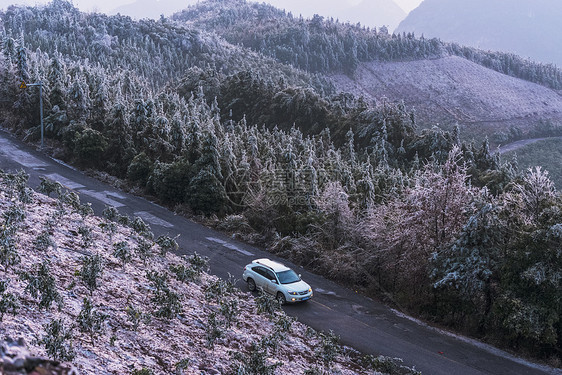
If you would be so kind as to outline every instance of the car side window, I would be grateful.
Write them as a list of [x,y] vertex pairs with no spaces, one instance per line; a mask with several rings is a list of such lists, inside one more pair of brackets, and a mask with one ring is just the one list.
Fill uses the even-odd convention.
[[262,267],[258,266],[252,268],[253,271],[262,276],[267,277],[265,273],[266,270]]
[[265,270],[266,272],[265,277],[269,279],[270,280],[276,280],[276,278],[273,272],[269,270]]

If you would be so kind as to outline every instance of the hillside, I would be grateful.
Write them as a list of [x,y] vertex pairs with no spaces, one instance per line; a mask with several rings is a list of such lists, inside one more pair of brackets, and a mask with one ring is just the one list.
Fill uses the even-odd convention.
[[[364,366],[370,360],[347,348],[340,348],[332,336],[318,333],[291,319],[278,309],[273,299],[254,297],[237,289],[229,282],[206,274],[205,260],[185,248],[179,251],[190,256],[181,257],[165,251],[173,249],[174,240],[153,239],[149,231],[138,218],[126,226],[110,219],[109,210],[103,219],[92,215],[88,206],[80,203],[75,193],[59,191],[57,199],[36,193],[25,186],[26,175],[20,172],[16,175],[5,173],[0,174],[0,212],[2,216],[1,246],[0,306],[2,334],[27,343],[32,354],[72,362],[82,374],[208,374],[223,373],[301,374],[307,370],[327,368],[342,374],[371,374],[374,367]],[[61,185],[50,183],[50,188],[59,189]],[[124,223],[128,220],[121,216],[119,222]],[[380,357],[379,362],[390,361]]]
[[[302,16],[310,19],[316,14],[330,18],[339,19],[344,22],[359,23],[365,26],[374,27],[380,27],[384,25],[390,30],[395,29],[406,16],[405,11],[392,0],[363,0],[357,1],[349,0],[345,1],[337,0],[324,1],[320,0],[310,0],[306,1],[294,0],[267,0],[266,3],[292,13],[295,17]],[[109,13],[115,14],[119,13],[138,19],[147,18],[158,19],[161,14],[167,16],[196,4],[196,0],[183,1],[177,0],[137,0],[137,1],[117,7]]]
[[498,1],[476,0],[469,1],[457,0],[425,0],[402,21],[396,30],[397,33],[410,32],[428,37],[437,37],[447,41],[457,42],[461,44],[480,48],[510,52],[545,63],[552,63],[562,67],[562,52],[553,46],[559,45],[562,41],[562,26],[559,21],[562,11],[562,3],[557,0],[538,0]]
[[[272,57],[278,61],[314,73],[323,73],[335,79],[335,92],[343,91],[377,100],[385,97],[394,102],[404,101],[407,108],[415,108],[417,124],[427,128],[437,124],[450,130],[457,123],[461,125],[463,135],[467,140],[475,136],[480,140],[486,135],[498,139],[497,143],[504,143],[507,134],[508,139],[524,136],[541,120],[560,124],[560,90],[562,86],[562,71],[552,66],[538,64],[515,55],[479,50],[408,34],[390,35],[380,30],[369,30],[317,17],[309,20],[296,18],[270,6],[243,2],[218,2],[208,1],[176,14],[172,18],[181,24],[221,35],[228,41]],[[362,131],[360,123],[353,130]],[[335,133],[338,128],[328,125]]]
[[562,97],[559,92],[526,81],[501,74],[459,57],[453,56],[439,59],[404,62],[383,62],[361,63],[353,79],[343,74],[332,76],[338,89],[362,94],[373,99],[387,98],[392,101],[403,100],[407,106],[415,109],[418,124],[434,125],[439,124],[450,129],[458,122],[464,134],[481,138],[486,135],[490,137],[498,130],[508,131],[512,127],[517,127],[525,133],[529,131],[541,120],[550,120],[556,123],[562,123]]

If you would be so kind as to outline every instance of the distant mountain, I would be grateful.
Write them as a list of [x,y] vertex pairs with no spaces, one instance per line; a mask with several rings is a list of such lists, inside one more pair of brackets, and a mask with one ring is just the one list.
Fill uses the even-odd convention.
[[[389,30],[393,30],[406,16],[405,11],[392,0],[309,0],[305,1],[299,0],[267,0],[263,2],[292,13],[295,17],[301,15],[306,18],[310,18],[316,14],[326,17],[332,17],[343,22],[360,23],[365,26],[376,27],[387,26]],[[147,18],[156,19],[162,14],[166,16],[186,8],[190,5],[196,4],[199,0],[136,0],[135,2],[115,8],[111,13],[127,15],[137,19]]]
[[395,0],[396,3],[407,13],[419,6],[419,4],[423,1],[421,0]]
[[401,32],[413,32],[417,35],[423,35],[427,37],[437,37],[447,41],[451,41],[480,48],[511,52],[546,63],[554,63],[562,67],[562,51],[559,47],[562,42],[562,2],[558,0],[520,0],[516,1],[504,0],[470,0],[425,0],[402,21],[396,31]]

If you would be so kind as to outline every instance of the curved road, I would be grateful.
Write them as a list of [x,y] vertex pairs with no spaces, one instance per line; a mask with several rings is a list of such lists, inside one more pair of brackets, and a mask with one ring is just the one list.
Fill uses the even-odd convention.
[[[315,297],[309,303],[283,307],[287,313],[318,330],[332,330],[341,337],[342,342],[364,353],[402,358],[407,366],[414,366],[424,374],[447,375],[475,375],[562,374],[561,370],[533,364],[517,359],[497,349],[463,338],[454,336],[426,326],[395,312],[386,306],[340,286],[315,274],[300,269],[304,279],[315,289]],[[124,214],[140,216],[149,223],[156,235],[167,234],[174,236],[179,233],[180,253],[191,253],[195,251],[210,258],[211,271],[221,277],[228,277],[229,273],[240,279],[244,265],[259,257],[278,259],[261,249],[238,242],[220,233],[181,217],[164,208],[143,199],[117,190],[34,150],[5,133],[0,131],[0,168],[13,171],[24,168],[30,175],[30,186],[35,187],[39,184],[39,176],[46,176],[57,181],[79,193],[82,200],[92,203],[95,212],[99,214],[105,205],[114,205]],[[290,262],[282,261],[296,268]]]
[[562,139],[562,136],[557,136],[555,137],[547,137],[539,138],[525,139],[517,141],[504,145],[500,146],[498,150],[499,153],[502,154],[519,149],[529,144],[532,144],[543,140],[556,139]]

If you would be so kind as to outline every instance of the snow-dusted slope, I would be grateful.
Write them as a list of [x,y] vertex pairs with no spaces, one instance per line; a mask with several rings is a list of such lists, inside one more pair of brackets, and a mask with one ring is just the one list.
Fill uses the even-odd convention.
[[[9,308],[0,324],[2,337],[23,338],[33,355],[49,356],[41,342],[46,335],[46,325],[59,319],[67,329],[73,328],[72,338],[65,339],[57,349],[73,346],[75,364],[81,375],[130,374],[143,368],[150,370],[149,374],[217,374],[232,371],[235,363],[250,366],[250,353],[256,366],[260,358],[268,365],[279,362],[276,374],[302,374],[305,370],[315,366],[322,368],[322,337],[301,323],[286,320],[284,313],[278,312],[273,316],[257,313],[256,304],[251,294],[219,284],[216,277],[203,273],[199,282],[180,282],[170,270],[171,265],[190,265],[172,253],[162,255],[157,244],[148,252],[151,256],[147,262],[140,261],[137,249],[142,237],[132,229],[91,215],[83,216],[76,211],[77,205],[70,206],[71,199],[53,199],[24,188],[14,191],[14,175],[0,174],[0,237],[2,241],[0,256],[0,282],[8,281],[6,290],[0,290],[0,301],[5,302],[7,293],[15,296],[19,306],[14,316]],[[80,275],[85,256],[101,255],[104,271],[97,279],[98,289],[87,288]],[[357,365],[360,359],[358,353],[346,349],[346,355],[337,355],[332,369],[340,374],[373,373]],[[82,332],[81,328],[92,326],[77,323],[86,298],[90,299],[94,311],[107,316],[95,331]],[[34,297],[26,291],[30,280],[38,276],[37,267],[45,261],[48,266],[48,276],[52,278],[54,288],[40,282],[38,296]],[[155,297],[170,301],[166,289],[178,296],[181,310],[167,318],[155,316],[155,312],[163,306]],[[48,308],[40,308],[38,303],[47,290],[52,297],[55,290],[61,298],[60,310],[55,300]],[[129,248],[131,259],[125,263],[113,255],[116,243]],[[167,287],[161,288],[147,277],[147,270],[167,277]],[[225,323],[225,304],[235,313],[230,328]],[[289,331],[277,329],[280,336],[271,336],[282,321],[289,322]],[[270,337],[269,344],[279,343],[274,350],[262,342],[261,346],[252,347],[266,337]],[[211,333],[216,340],[214,346],[208,345]],[[211,287],[215,297],[210,298],[205,292]],[[5,247],[7,238],[14,240],[13,246]],[[32,278],[22,279],[22,271]],[[10,266],[6,259],[17,259]],[[26,204],[20,202],[18,196],[25,198]],[[89,233],[87,242],[84,233]]]
[[361,64],[353,80],[344,75],[333,76],[338,88],[378,99],[385,97],[391,100],[404,100],[405,104],[415,108],[419,125],[429,126],[438,124],[446,126],[458,123],[465,128],[467,133],[480,135],[491,134],[496,130],[508,128],[512,125],[527,129],[543,118],[562,121],[562,96],[557,92],[539,85],[498,73],[459,57],[448,57],[439,59],[405,62],[392,62],[386,63],[374,62]]

